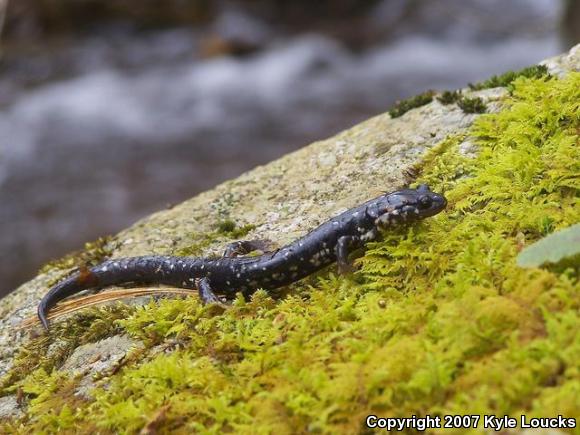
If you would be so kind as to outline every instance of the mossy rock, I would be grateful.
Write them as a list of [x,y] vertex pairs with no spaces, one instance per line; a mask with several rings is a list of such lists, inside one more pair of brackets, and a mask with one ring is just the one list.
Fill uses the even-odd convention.
[[[4,300],[1,342],[4,397],[16,397],[22,414],[5,417],[4,432],[51,432],[146,433],[174,431],[212,433],[352,433],[363,432],[366,415],[409,417],[413,415],[479,414],[576,417],[580,412],[579,264],[522,269],[516,265],[517,253],[530,243],[579,221],[580,46],[546,64],[552,77],[519,77],[509,83],[510,89],[464,90],[462,94],[486,102],[488,114],[466,114],[456,105],[433,101],[394,119],[384,114],[223,184],[172,209],[159,212],[116,236],[107,250],[113,257],[157,253],[174,253],[194,245],[204,255],[217,254],[241,227],[248,238],[268,238],[282,245],[307,232],[327,218],[380,192],[412,182],[425,182],[449,199],[447,211],[417,225],[385,233],[382,241],[368,245],[354,276],[338,277],[331,268],[310,281],[293,286],[281,300],[259,291],[249,303],[238,297],[227,311],[201,306],[196,298],[152,300],[143,306],[94,309],[58,322],[49,334],[15,329],[24,317],[31,315],[48,282],[67,272],[51,268]],[[113,336],[127,337],[135,346],[112,372],[95,373],[87,391],[87,379],[60,369],[81,345],[93,351]],[[88,394],[75,394],[81,385]]]

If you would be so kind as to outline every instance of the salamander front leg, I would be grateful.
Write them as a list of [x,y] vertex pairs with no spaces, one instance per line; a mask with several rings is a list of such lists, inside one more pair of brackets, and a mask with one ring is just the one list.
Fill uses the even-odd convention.
[[228,244],[224,252],[223,257],[234,257],[246,255],[254,251],[260,251],[263,253],[272,252],[274,245],[270,240],[262,239],[258,239],[256,240],[238,241]]
[[214,303],[221,304],[220,300],[215,294],[212,289],[208,278],[205,277],[195,281],[199,294],[200,298],[204,304],[209,304]]
[[338,272],[341,274],[353,273],[355,269],[352,264],[348,260],[349,248],[354,247],[360,246],[361,239],[357,236],[341,236],[338,240],[335,250],[337,260]]

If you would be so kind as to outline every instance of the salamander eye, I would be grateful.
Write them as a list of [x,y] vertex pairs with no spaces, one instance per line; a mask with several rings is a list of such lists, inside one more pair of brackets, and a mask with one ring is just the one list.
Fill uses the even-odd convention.
[[427,195],[424,195],[420,197],[419,196],[418,203],[419,208],[424,209],[430,208],[432,204],[432,200],[431,197]]

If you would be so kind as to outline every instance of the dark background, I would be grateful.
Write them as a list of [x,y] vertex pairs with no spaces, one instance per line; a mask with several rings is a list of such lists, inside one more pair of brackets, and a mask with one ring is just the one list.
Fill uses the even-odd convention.
[[0,296],[34,275],[41,264],[99,236],[114,233],[151,212],[190,197],[244,171],[384,111],[399,99],[430,89],[453,89],[509,69],[520,68],[564,51],[578,41],[578,2],[559,0],[337,0],[315,1],[286,0],[224,1],[196,0],[0,0],[4,21],[0,70]]

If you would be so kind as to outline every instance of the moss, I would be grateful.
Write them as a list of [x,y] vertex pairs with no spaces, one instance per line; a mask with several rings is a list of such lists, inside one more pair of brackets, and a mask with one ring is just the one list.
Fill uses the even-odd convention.
[[219,222],[217,226],[217,232],[226,234],[234,231],[236,227],[236,223],[233,220],[230,219]]
[[219,222],[217,226],[216,233],[223,234],[232,239],[246,236],[249,232],[256,228],[256,225],[250,224],[238,227],[235,221],[230,219]]
[[479,90],[498,87],[509,87],[518,77],[533,78],[551,77],[545,65],[532,65],[517,71],[509,71],[500,75],[495,75],[484,81],[473,84],[469,83],[469,87],[473,90]]
[[26,345],[19,349],[14,359],[14,364],[8,373],[0,379],[0,395],[15,393],[21,387],[21,383],[32,371],[41,370],[48,373],[59,367],[74,350],[81,345],[98,341],[122,331],[119,325],[115,324],[116,319],[125,318],[135,309],[119,303],[111,306],[87,309],[77,313],[67,320],[54,323],[48,332],[44,332],[39,335],[33,335]]
[[114,239],[110,236],[102,237],[92,242],[85,242],[84,249],[72,253],[65,256],[60,259],[49,262],[42,266],[39,273],[46,273],[53,270],[63,270],[67,271],[73,268],[77,268],[85,266],[93,266],[107,259],[112,254],[112,250],[111,246]]
[[224,240],[224,245],[227,244],[226,240],[237,240],[245,236],[254,229],[255,229],[257,225],[249,224],[238,227],[235,221],[229,219],[218,222],[215,226],[215,230],[211,232],[203,234],[191,234],[188,239],[193,240],[187,246],[177,249],[174,253],[175,255],[184,256],[199,256],[203,254],[204,249],[220,240]]
[[[76,431],[136,433],[144,427],[156,426],[160,432],[182,431],[212,433],[359,433],[366,415],[403,416],[432,414],[578,415],[580,341],[577,332],[580,311],[578,265],[564,269],[519,269],[514,261],[520,248],[579,220],[580,126],[580,73],[572,73],[563,80],[518,79],[513,82],[513,95],[505,100],[503,112],[479,116],[469,134],[480,150],[476,157],[465,157],[458,151],[464,136],[448,137],[422,162],[420,180],[448,197],[447,211],[413,226],[385,233],[382,240],[371,244],[357,263],[361,270],[353,276],[342,277],[326,272],[314,283],[277,302],[260,290],[249,303],[239,297],[228,310],[200,306],[197,299],[162,300],[138,309],[115,324],[133,336],[174,352],[157,354],[128,364],[93,393],[93,402],[82,407],[69,403],[61,425],[66,428],[74,421]],[[27,415],[28,432],[42,430],[37,414]]]
[[437,100],[444,105],[447,105],[455,103],[461,99],[462,95],[461,91],[460,91],[454,90],[456,91],[444,91],[441,95],[437,97]]
[[[87,400],[75,394],[75,390],[78,385],[78,379],[69,377],[64,374],[53,370],[49,375],[44,369],[40,368],[31,373],[21,384],[22,401],[27,407],[26,417],[20,422],[21,428],[35,426],[45,433],[67,432],[72,433],[75,429],[80,416],[75,412],[88,404]],[[87,430],[90,426],[84,425]],[[20,433],[26,433],[23,429]]]
[[445,105],[449,105],[455,103],[462,109],[464,113],[473,114],[471,113],[476,113],[480,114],[485,112],[487,108],[483,100],[479,97],[470,98],[463,95],[461,91],[444,91],[441,95],[436,98],[441,103]]
[[178,249],[172,254],[179,256],[201,256],[206,248],[215,242],[216,238],[215,234],[194,234],[187,237],[194,240],[184,247]]
[[479,97],[472,98],[462,97],[457,103],[464,113],[471,114],[476,113],[480,114],[486,112],[487,107],[483,100]]
[[425,92],[405,100],[399,101],[396,103],[395,107],[388,112],[392,118],[396,118],[401,116],[410,110],[430,103],[433,99],[435,92],[431,90]]

